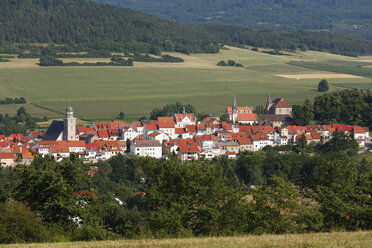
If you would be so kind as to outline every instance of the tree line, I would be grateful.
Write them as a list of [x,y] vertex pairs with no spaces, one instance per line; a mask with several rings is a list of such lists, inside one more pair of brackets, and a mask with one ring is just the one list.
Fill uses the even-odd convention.
[[297,125],[307,125],[314,122],[325,124],[338,123],[353,125],[368,126],[366,127],[372,128],[372,94],[369,90],[367,91],[356,89],[345,89],[347,90],[333,92],[319,95],[315,97],[313,101],[307,99],[303,105],[294,105],[292,110],[293,114],[294,122]]
[[357,144],[343,133],[338,133],[333,142],[323,145],[311,145],[303,147],[292,146],[272,148],[268,147],[263,151],[254,153],[248,152],[240,154],[237,160],[229,160],[225,157],[216,158],[211,161],[193,161],[181,163],[172,154],[168,160],[119,155],[109,160],[87,165],[74,154],[60,162],[50,157],[37,155],[31,165],[18,165],[14,168],[0,168],[0,210],[6,214],[0,215],[0,243],[75,240],[96,240],[126,238],[153,238],[207,236],[274,233],[301,233],[337,230],[364,230],[372,228],[372,220],[369,213],[372,209],[371,192],[372,164],[356,156]]

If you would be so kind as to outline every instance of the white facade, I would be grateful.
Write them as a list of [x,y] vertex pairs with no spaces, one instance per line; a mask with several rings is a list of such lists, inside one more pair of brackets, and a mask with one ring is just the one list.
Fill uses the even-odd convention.
[[[153,141],[152,145],[147,140],[145,141],[141,141],[133,142],[130,149],[132,154],[134,154],[142,157],[146,157],[161,158],[162,156],[162,147],[159,141]],[[157,142],[156,145],[154,142]]]
[[71,141],[77,140],[76,133],[76,118],[74,118],[73,114],[73,110],[70,104],[66,110],[66,116],[64,119],[64,125],[63,136],[63,140],[67,140],[68,141],[73,140]]

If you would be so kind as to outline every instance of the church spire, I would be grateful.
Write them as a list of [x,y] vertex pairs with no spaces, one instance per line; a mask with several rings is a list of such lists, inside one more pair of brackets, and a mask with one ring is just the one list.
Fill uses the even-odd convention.
[[233,109],[237,109],[236,95],[235,97],[234,95],[234,101],[232,109],[235,110]]

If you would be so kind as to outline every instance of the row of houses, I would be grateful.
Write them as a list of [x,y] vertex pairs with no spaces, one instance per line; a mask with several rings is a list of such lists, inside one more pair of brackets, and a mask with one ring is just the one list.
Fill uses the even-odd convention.
[[30,163],[34,157],[34,153],[53,156],[60,160],[65,157],[69,157],[71,153],[76,153],[85,161],[95,162],[99,160],[106,160],[118,154],[130,153],[139,156],[145,156],[157,158],[162,158],[174,153],[181,162],[193,159],[210,159],[224,155],[233,160],[240,151],[258,151],[267,146],[279,146],[298,143],[302,136],[306,138],[308,144],[325,141],[331,138],[334,132],[341,131],[350,135],[359,143],[360,147],[365,147],[365,142],[369,137],[369,129],[365,127],[336,124],[328,125],[289,126],[277,128],[270,126],[254,126],[223,122],[218,118],[207,117],[198,122],[193,114],[184,113],[175,115],[171,117],[160,117],[156,120],[148,121],[136,121],[129,124],[124,122],[98,122],[89,127],[77,126],[75,140],[44,140],[45,133],[39,132],[30,132],[27,137],[20,134],[13,134],[9,136],[0,135],[0,161],[3,166],[12,166],[17,163]]

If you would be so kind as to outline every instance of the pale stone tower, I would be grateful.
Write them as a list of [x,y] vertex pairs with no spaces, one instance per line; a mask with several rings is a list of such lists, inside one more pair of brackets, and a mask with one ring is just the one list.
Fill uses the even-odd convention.
[[232,122],[235,122],[233,123],[237,122],[238,116],[238,109],[236,101],[236,95],[234,98],[234,102],[232,108]]
[[70,141],[76,140],[76,118],[74,118],[73,114],[73,110],[71,106],[72,105],[69,105],[66,110],[66,116],[64,119],[64,125],[63,136],[63,140]]

